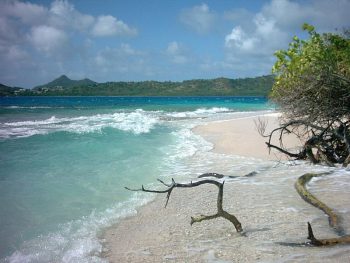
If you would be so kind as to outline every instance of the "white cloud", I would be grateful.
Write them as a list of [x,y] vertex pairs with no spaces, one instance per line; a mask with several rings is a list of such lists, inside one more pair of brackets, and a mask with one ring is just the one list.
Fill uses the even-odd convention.
[[116,35],[133,36],[137,34],[137,30],[133,28],[130,27],[122,21],[118,20],[114,17],[109,15],[105,16],[100,16],[98,17],[96,22],[92,29],[92,34],[95,36],[112,36]]
[[294,35],[300,32],[301,26],[305,22],[310,23],[316,26],[317,31],[332,31],[337,27],[350,26],[350,19],[346,10],[350,10],[350,1],[346,0],[335,0],[331,2],[324,0],[313,1],[302,5],[300,3],[289,0],[270,0],[272,1],[264,5],[260,12],[255,14],[248,25],[246,19],[241,25],[237,19],[241,17],[236,9],[226,13],[226,18],[236,24],[230,33],[225,36],[225,45],[228,57],[237,57],[250,56],[260,56],[266,59],[271,58],[276,50],[286,48]]
[[[77,9],[71,0],[49,0],[50,5],[38,4],[44,1],[12,0],[0,0],[0,62],[0,82],[5,79],[27,86],[48,80],[56,75],[68,72],[88,76],[100,81],[122,79],[143,79],[149,76],[156,79],[182,79],[198,77],[214,77],[221,75],[243,77],[269,73],[274,60],[273,54],[275,50],[287,48],[294,34],[300,35],[300,26],[305,22],[315,25],[317,31],[326,32],[350,26],[350,18],[348,14],[350,7],[350,0],[310,0],[306,1],[290,0],[267,0],[261,9],[255,12],[245,9],[228,10],[219,14],[218,9],[214,11],[215,5],[199,4],[183,10],[178,17],[180,23],[198,34],[207,34],[212,33],[221,34],[222,54],[219,46],[215,46],[215,36],[207,37],[208,43],[195,43],[196,38],[182,40],[173,35],[177,41],[167,41],[162,50],[155,50],[152,54],[138,50],[127,44],[119,44],[121,38],[138,35],[137,29],[119,17],[106,14],[101,16],[84,13]],[[102,37],[114,37],[115,46],[105,48],[100,46],[104,40],[95,41]],[[201,45],[195,52],[187,47],[191,45]],[[169,36],[168,32],[160,39],[161,43]],[[17,72],[25,72],[24,76],[19,77]],[[151,35],[147,38],[158,38],[158,35]]]
[[49,8],[36,4],[14,0],[15,1],[0,1],[0,43],[10,39],[12,41],[17,40],[18,42],[25,41],[25,37],[26,33],[32,33],[33,29],[42,26],[51,27],[63,32],[67,35],[73,35],[77,33],[85,35],[90,34],[97,37],[102,36],[133,36],[137,34],[137,30],[131,27],[124,22],[116,19],[115,17],[110,15],[95,17],[91,15],[82,13],[76,10],[73,4],[66,0],[54,0]]
[[70,29],[77,30],[81,32],[85,32],[94,25],[95,19],[93,16],[81,13],[76,10],[74,6],[67,1],[61,0],[55,0],[51,5],[50,11],[50,15],[48,23],[52,26],[57,27],[63,29]]
[[12,18],[19,18],[23,23],[32,25],[42,23],[47,18],[47,14],[48,10],[45,7],[27,2],[13,1],[4,1],[0,3],[0,12],[1,16],[8,16]]
[[209,6],[203,3],[202,5],[191,7],[193,8],[183,10],[180,15],[180,21],[188,27],[193,30],[200,34],[204,34],[207,33],[213,29],[213,27],[215,20],[216,16],[214,12],[210,11]]
[[[74,7],[73,1],[63,0],[52,0],[51,4],[47,6],[22,0],[0,0],[0,62],[0,81],[16,85],[31,86],[47,80],[65,72],[71,73],[89,71],[93,77],[96,71],[96,67],[90,67],[92,59],[96,57],[96,61],[107,64],[103,69],[111,72],[107,65],[117,65],[117,68],[132,71],[134,66],[141,65],[143,57],[140,53],[126,44],[122,44],[118,48],[111,51],[105,49],[100,52],[96,51],[95,39],[98,37],[111,36],[121,37],[126,36],[133,36],[137,35],[137,29],[129,26],[126,22],[122,21],[111,15],[95,16],[81,12]],[[117,59],[113,64],[109,62],[110,57]],[[27,72],[19,77],[17,72]],[[139,74],[142,66],[138,66]]]
[[289,0],[272,0],[271,2],[264,6],[261,12],[264,16],[273,19],[278,22],[280,27],[286,30],[292,30],[297,27],[299,28],[305,22],[315,25],[318,31],[333,31],[340,26],[350,26],[350,20],[349,14],[350,6],[350,0],[335,0],[331,1],[327,0],[314,0],[302,5],[300,3]]
[[258,39],[254,37],[248,37],[245,32],[244,32],[240,26],[239,26],[232,28],[232,32],[225,37],[225,46],[229,48],[237,48],[242,51],[247,52],[252,52],[255,50]]
[[[230,64],[238,69],[237,64],[253,71],[254,63],[256,66],[256,72],[263,68],[269,71],[272,66],[274,59],[273,55],[276,50],[287,48],[289,43],[294,35],[300,33],[301,26],[305,21],[314,25],[318,31],[325,31],[334,30],[335,26],[331,29],[323,26],[322,21],[331,21],[335,17],[339,26],[349,24],[349,18],[345,18],[345,15],[339,15],[344,18],[340,18],[335,9],[340,13],[350,5],[350,1],[338,0],[333,1],[336,7],[327,7],[326,1],[322,0],[310,2],[302,5],[297,2],[286,0],[274,0],[264,5],[260,12],[256,12],[248,24],[246,19],[241,25],[237,19],[240,15],[234,10],[226,14],[226,19],[235,23],[231,32],[225,36],[226,58],[226,66]],[[327,20],[327,16],[333,17]]]
[[28,35],[29,40],[37,50],[45,52],[45,53],[49,54],[60,49],[66,45],[68,41],[68,38],[64,31],[57,29],[53,27],[43,25],[41,26],[33,27],[29,36]]
[[171,42],[167,45],[166,52],[165,52],[173,63],[180,64],[184,64],[189,62],[190,60],[190,56],[184,46],[175,41]]
[[307,22],[307,20],[314,16],[314,10],[315,6],[305,5],[302,6],[296,2],[293,2],[289,0],[272,0],[271,2],[265,5],[260,13],[260,15],[278,22],[278,24],[281,28],[288,29],[292,29],[296,27],[300,27],[302,23]]

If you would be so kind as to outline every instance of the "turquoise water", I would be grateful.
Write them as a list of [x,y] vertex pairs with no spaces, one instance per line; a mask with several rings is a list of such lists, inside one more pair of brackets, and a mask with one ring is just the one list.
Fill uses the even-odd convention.
[[123,186],[151,185],[158,178],[185,178],[191,171],[191,165],[186,160],[200,150],[207,151],[212,147],[201,138],[190,131],[194,126],[212,120],[225,119],[240,114],[253,114],[257,111],[274,109],[265,98],[255,97],[185,97],[171,98],[139,97],[135,98],[115,97],[15,97],[13,98],[0,98],[0,256],[1,262],[98,262],[103,260],[99,256],[101,246],[97,235],[105,228],[116,222],[121,218],[134,213],[136,208],[150,200],[153,196],[126,191]]

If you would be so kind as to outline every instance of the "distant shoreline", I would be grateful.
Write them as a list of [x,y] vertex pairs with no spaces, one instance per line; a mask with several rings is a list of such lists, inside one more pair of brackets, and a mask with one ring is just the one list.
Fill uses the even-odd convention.
[[152,95],[148,96],[132,95],[117,95],[113,96],[101,95],[52,95],[31,95],[25,96],[27,95],[23,96],[0,96],[0,98],[19,98],[24,97],[41,98],[45,97],[50,98],[61,98],[59,97],[66,98],[91,97],[90,98],[96,97],[109,98],[107,97],[114,98],[112,97],[119,98],[207,98],[239,98],[239,97],[246,98],[268,98],[268,96],[252,95],[233,95],[235,96],[227,95],[195,95],[176,95],[170,96],[162,95],[158,96]]
[[250,78],[234,79],[225,78],[207,79],[199,79],[187,80],[180,82],[165,81],[161,82],[160,81],[118,82],[112,82],[98,83],[88,79],[78,80],[72,80],[63,74],[62,76],[48,83],[30,89],[26,89],[18,87],[9,87],[0,83],[0,96],[267,96],[271,90],[275,78],[271,75]]

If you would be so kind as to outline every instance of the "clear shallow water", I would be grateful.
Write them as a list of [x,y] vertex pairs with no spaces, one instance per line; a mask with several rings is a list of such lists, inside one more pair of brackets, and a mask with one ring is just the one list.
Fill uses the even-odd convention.
[[98,262],[103,260],[98,256],[102,249],[97,236],[102,229],[114,223],[120,218],[135,213],[136,208],[150,200],[151,196],[126,191],[123,187],[144,184],[152,184],[158,178],[184,178],[199,171],[198,158],[193,156],[207,153],[211,149],[211,145],[191,132],[191,128],[198,124],[212,120],[260,114],[261,109],[267,111],[274,109],[264,98],[254,97],[201,97],[169,98],[79,97],[41,97],[16,97],[14,98],[0,98],[0,209],[0,258],[5,262]]
[[[305,172],[316,172],[330,170],[323,167],[301,164],[289,166],[243,157],[222,155],[210,152],[212,145],[190,131],[192,127],[208,121],[244,117],[269,112],[274,108],[263,98],[197,98],[130,98],[114,97],[44,98],[0,98],[0,262],[104,262],[100,255],[102,247],[97,235],[105,228],[110,226],[121,218],[136,213],[136,208],[152,199],[151,195],[126,191],[123,186],[152,185],[158,177],[169,181],[172,176],[177,180],[193,178],[204,172],[215,172],[231,175],[243,175],[255,170],[260,173],[255,177],[235,181],[241,190],[237,195],[245,205],[241,215],[248,231],[257,227],[266,227],[272,231],[252,233],[247,242],[230,242],[228,250],[241,249],[261,254],[264,262],[302,262],[307,258],[317,262],[322,259],[342,258],[349,254],[348,246],[322,250],[318,249],[282,247],[275,242],[305,242],[305,233],[300,231],[300,226],[310,219],[320,237],[334,236],[323,214],[297,198],[292,185],[297,177]],[[331,169],[337,171],[329,177],[313,180],[308,186],[327,203],[331,203],[344,218],[346,231],[350,230],[350,216],[348,182],[349,170]],[[213,249],[222,250],[224,246],[215,239],[208,243],[208,252]],[[254,193],[246,199],[245,192]],[[289,255],[277,261],[279,255]],[[203,249],[204,245],[200,243],[199,248]]]

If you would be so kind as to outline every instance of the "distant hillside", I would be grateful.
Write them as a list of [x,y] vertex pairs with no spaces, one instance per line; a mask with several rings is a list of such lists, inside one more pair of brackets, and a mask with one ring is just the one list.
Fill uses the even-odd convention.
[[274,77],[270,75],[252,78],[233,79],[225,78],[220,78],[205,80],[204,79],[190,80],[179,82],[166,82],[152,81],[130,82],[115,82],[97,83],[88,79],[78,80],[72,80],[64,75],[46,84],[38,86],[31,90],[27,90],[18,94],[11,94],[14,95],[49,96],[268,96],[273,84]]
[[0,96],[10,96],[19,94],[22,91],[24,91],[24,89],[17,87],[11,87],[1,84],[0,85]]
[[66,75],[63,75],[58,78],[46,84],[35,87],[33,90],[48,89],[63,89],[76,87],[81,86],[87,86],[96,84],[97,83],[87,78],[80,80],[73,80],[69,79]]

